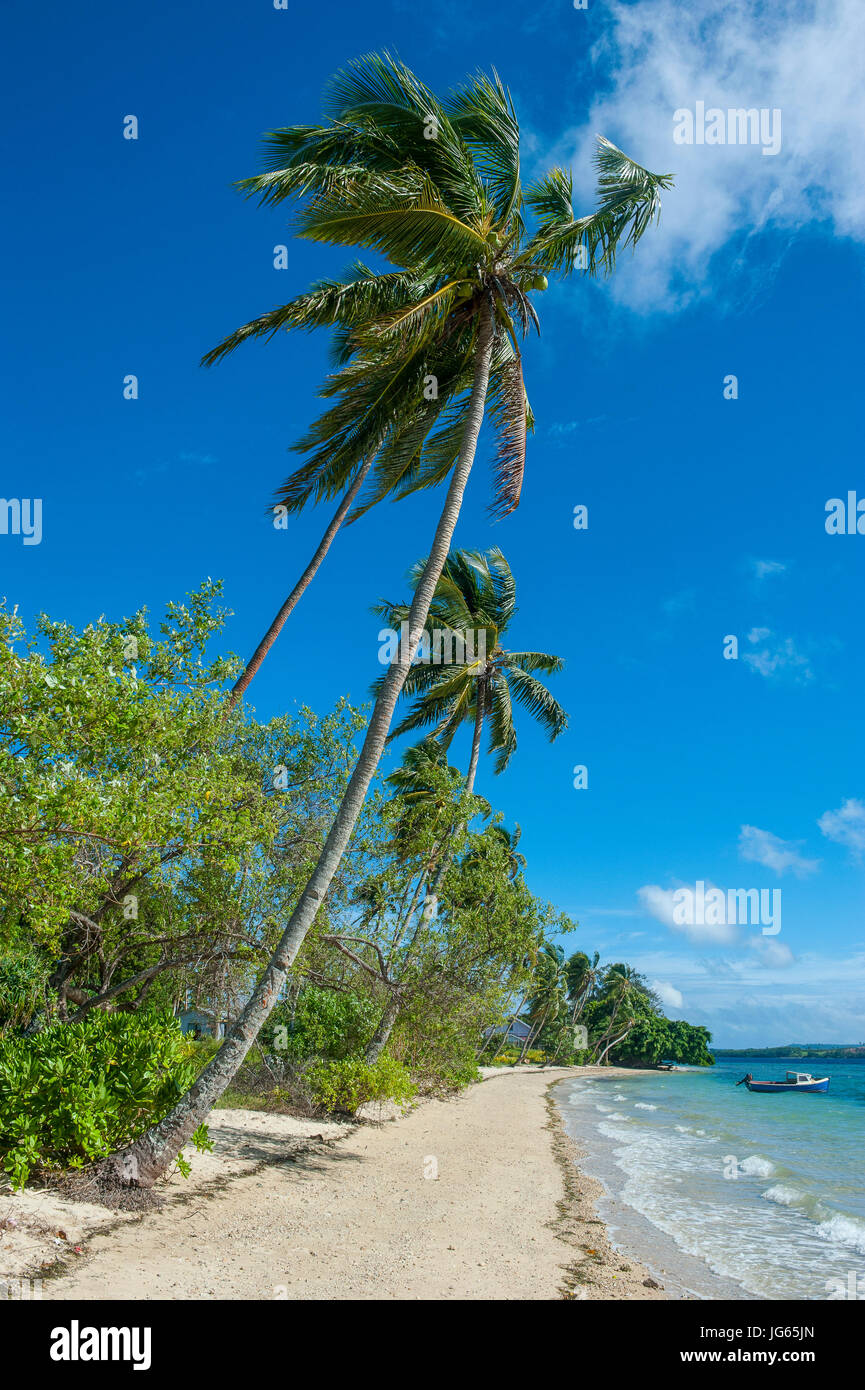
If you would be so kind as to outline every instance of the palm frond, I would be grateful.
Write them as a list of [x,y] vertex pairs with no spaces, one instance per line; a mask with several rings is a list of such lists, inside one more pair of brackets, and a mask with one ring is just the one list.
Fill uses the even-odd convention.
[[[673,186],[673,175],[655,175],[632,160],[604,137],[599,136],[595,159],[598,176],[597,188],[598,208],[593,214],[571,221],[554,221],[539,229],[520,256],[520,263],[546,271],[570,274],[582,259],[588,273],[595,276],[600,270],[609,275],[614,268],[618,249],[634,247],[660,212],[660,192]],[[585,256],[579,257],[580,247]]]
[[525,672],[532,673],[536,671],[541,671],[548,674],[557,673],[564,669],[564,661],[556,655],[538,652],[519,652],[507,651],[506,664],[510,666],[514,666]]
[[499,222],[505,227],[513,212],[518,210],[521,200],[520,175],[520,140],[519,125],[510,95],[494,70],[490,76],[481,73],[451,96],[445,104],[455,127],[470,148],[476,166],[489,189]]
[[300,210],[296,226],[297,234],[309,240],[341,245],[355,245],[377,250],[394,263],[401,266],[426,264],[432,266],[457,265],[481,256],[487,248],[486,236],[451,211],[428,176],[419,170],[411,179],[406,178],[392,188],[352,186],[332,196],[319,196]]
[[461,217],[483,220],[489,211],[486,195],[468,147],[435,94],[396,57],[386,52],[366,55],[349,64],[331,80],[325,95],[326,108],[334,119],[375,135],[384,135],[392,148],[400,150],[403,164],[411,163],[424,170],[451,209]]
[[568,716],[545,686],[532,675],[512,666],[505,666],[505,676],[513,698],[525,709],[547,730],[548,736],[551,742],[562,733],[567,726]]
[[339,278],[321,280],[293,300],[258,317],[236,330],[202,358],[202,365],[211,366],[250,338],[261,337],[269,339],[281,330],[299,329],[310,330],[318,327],[339,325],[346,332],[352,327],[380,319],[387,319],[429,293],[430,281],[410,270],[379,275],[359,261]]
[[556,165],[524,190],[524,200],[544,227],[552,223],[569,223],[573,221],[573,211],[572,200],[573,184],[571,174]]
[[514,511],[519,503],[526,466],[527,404],[524,385],[521,359],[518,355],[492,373],[488,398],[490,418],[497,435],[498,445],[493,467],[493,497],[489,510],[498,520]]
[[491,702],[488,725],[489,730],[488,747],[490,753],[495,754],[494,771],[497,776],[506,768],[517,747],[517,738],[513,720],[511,696],[506,681],[500,677],[492,683]]

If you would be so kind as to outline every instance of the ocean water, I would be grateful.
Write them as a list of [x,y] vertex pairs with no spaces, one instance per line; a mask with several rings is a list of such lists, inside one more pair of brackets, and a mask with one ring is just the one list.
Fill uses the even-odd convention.
[[[586,1155],[579,1165],[602,1182],[606,1193],[599,1210],[618,1249],[650,1267],[674,1297],[822,1300],[865,1297],[865,1060],[833,1061],[738,1058],[718,1060],[716,1066],[611,1078],[596,1075],[562,1081],[553,1091],[567,1130]],[[758,1079],[780,1079],[789,1068],[832,1077],[828,1094],[758,1095],[734,1084],[749,1070]]]

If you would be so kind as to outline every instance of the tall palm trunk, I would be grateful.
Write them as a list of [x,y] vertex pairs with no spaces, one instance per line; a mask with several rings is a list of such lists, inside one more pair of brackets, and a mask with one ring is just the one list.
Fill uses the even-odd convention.
[[344,496],[310,561],[291,592],[282,605],[243,671],[232,688],[226,708],[226,715],[252,681],[288,618],[317,572],[346,516],[373,462],[371,456],[362,467]]
[[[453,847],[444,850],[427,888],[420,920],[416,929],[409,948],[422,936],[425,929],[437,910],[439,888],[453,860]],[[393,989],[376,1031],[366,1050],[365,1057],[367,1062],[371,1064],[377,1060],[386,1046],[400,1011],[400,997],[397,989]],[[465,791],[468,796],[472,793],[478,767],[484,712],[485,678],[481,677],[478,682],[475,723],[470,761]]]
[[408,650],[401,650],[399,662],[389,666],[377,696],[360,754],[316,865],[261,978],[221,1048],[171,1113],[138,1139],[104,1161],[103,1171],[124,1182],[148,1187],[166,1172],[183,1145],[187,1143],[230,1083],[277,1000],[289,970],[324,899],[343,856],[385,745],[395,707],[407,677],[411,655],[421,638],[436,587],[447,558],[477,446],[484,413],[492,353],[493,327],[489,314],[484,312],[479,326],[473,384],[461,446],[425,569],[415,592],[408,617],[410,640]]

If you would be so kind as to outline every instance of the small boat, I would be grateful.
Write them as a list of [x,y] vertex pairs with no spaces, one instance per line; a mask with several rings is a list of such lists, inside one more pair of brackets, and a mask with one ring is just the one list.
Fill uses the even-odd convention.
[[824,1093],[828,1091],[830,1077],[814,1079],[811,1074],[787,1071],[785,1081],[756,1081],[749,1072],[737,1085],[745,1084],[749,1091],[761,1093],[802,1092]]

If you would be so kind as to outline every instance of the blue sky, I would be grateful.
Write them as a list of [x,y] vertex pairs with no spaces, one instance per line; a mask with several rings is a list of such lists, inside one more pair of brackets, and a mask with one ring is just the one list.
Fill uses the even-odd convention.
[[[554,161],[572,163],[581,207],[591,208],[590,139],[598,129],[650,167],[678,175],[660,221],[611,282],[552,286],[540,305],[544,335],[527,346],[526,383],[538,423],[521,508],[502,524],[489,525],[489,440],[479,452],[456,542],[504,549],[520,588],[513,645],[558,651],[568,664],[553,689],[570,714],[570,730],[552,747],[521,720],[519,751],[503,777],[482,766],[479,788],[522,829],[531,886],[580,919],[579,946],[630,960],[661,985],[672,1012],[709,1025],[720,1045],[862,1039],[865,974],[862,588],[865,537],[825,534],[826,500],[865,490],[857,402],[861,396],[863,105],[854,63],[863,16],[853,3],[679,6],[672,0],[614,4],[476,4],[342,3],[277,11],[263,0],[164,6],[10,6],[11,73],[3,113],[10,203],[5,252],[7,441],[0,493],[44,499],[41,545],[0,534],[0,588],[30,619],[40,608],[79,624],[181,596],[208,574],[225,579],[229,648],[247,655],[315,545],[327,516],[314,512],[274,531],[265,510],[292,461],[285,449],[317,412],[316,389],[327,371],[325,339],[298,337],[249,346],[207,373],[196,363],[225,333],[351,259],[337,250],[291,242],[288,270],[273,269],[273,246],[289,240],[283,212],[243,203],[230,184],[258,168],[258,136],[270,127],[318,119],[320,91],[330,73],[359,53],[390,46],[434,87],[447,89],[477,67],[496,66],[515,94],[530,173]],[[427,549],[440,498],[430,494],[372,512],[342,536],[253,687],[262,716],[305,703],[324,710],[344,690],[360,701],[377,672],[375,599],[401,597],[406,568]],[[770,938],[749,926],[722,939],[669,925],[670,892],[693,883],[783,890],[783,930]],[[672,112],[696,103],[781,109],[783,148],[675,146]],[[123,376],[139,376],[139,400],[122,400]],[[138,115],[139,140],[122,139],[123,116]],[[573,530],[573,508],[589,506],[589,530]],[[574,765],[588,765],[589,789],[573,790]],[[726,635],[739,636],[739,660],[722,659]],[[738,400],[722,398],[726,375],[738,377]]]

